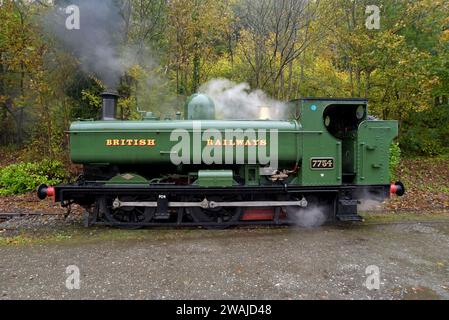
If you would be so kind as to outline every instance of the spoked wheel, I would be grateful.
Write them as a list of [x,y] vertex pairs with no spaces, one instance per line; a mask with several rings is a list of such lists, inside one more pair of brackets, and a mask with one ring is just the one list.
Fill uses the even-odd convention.
[[[230,226],[228,224],[237,221],[241,218],[243,211],[241,207],[221,207],[204,209],[199,207],[191,207],[186,209],[186,213],[192,217],[193,221],[204,227],[208,229],[224,229]],[[223,195],[225,196],[211,196],[206,199],[210,201],[223,202],[241,201],[241,197],[232,195],[230,196]],[[189,197],[188,201],[197,202],[201,202],[205,198],[197,197]],[[209,225],[208,223],[214,223],[213,225]]]
[[[138,229],[144,227],[143,225],[138,225],[141,224],[148,223],[154,218],[155,208],[133,207],[129,207],[113,208],[112,204],[113,200],[109,199],[103,198],[99,200],[99,210],[103,215],[106,221],[111,223],[116,226],[120,228],[127,229]],[[120,200],[124,202],[129,202],[138,201],[137,197],[120,197]]]

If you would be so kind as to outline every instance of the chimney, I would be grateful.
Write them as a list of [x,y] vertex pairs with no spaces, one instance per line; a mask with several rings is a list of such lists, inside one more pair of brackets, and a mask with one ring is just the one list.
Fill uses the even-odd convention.
[[105,92],[101,93],[102,101],[102,120],[110,121],[112,120],[116,120],[117,106],[117,101],[119,97],[118,93],[110,91],[111,92]]

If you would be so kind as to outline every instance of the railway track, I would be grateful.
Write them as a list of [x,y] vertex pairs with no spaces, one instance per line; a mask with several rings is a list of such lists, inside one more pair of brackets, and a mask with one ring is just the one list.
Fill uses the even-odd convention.
[[34,212],[30,212],[28,213],[0,213],[0,222],[1,222],[17,217],[37,216],[63,216],[63,214],[59,213],[42,213]]
[[9,217],[26,216],[54,216],[63,215],[63,213],[49,213],[33,212],[30,212],[26,213],[0,213],[0,217]]

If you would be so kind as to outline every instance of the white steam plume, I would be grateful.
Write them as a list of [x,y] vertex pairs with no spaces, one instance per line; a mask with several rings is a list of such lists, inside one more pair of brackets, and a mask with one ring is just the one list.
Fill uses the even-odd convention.
[[358,210],[362,212],[379,211],[383,210],[384,199],[383,198],[379,198],[379,194],[373,193],[365,190],[360,195],[359,193],[358,199],[359,203],[358,206]]
[[286,104],[268,97],[262,90],[257,90],[251,91],[250,86],[246,83],[236,83],[226,79],[214,79],[201,86],[199,91],[206,94],[212,98],[215,103],[216,107],[217,118],[228,119],[284,119],[286,112]]
[[315,205],[309,205],[307,208],[287,207],[286,208],[287,215],[289,220],[294,222],[296,225],[307,228],[314,228],[318,227],[322,225],[326,222],[327,218],[325,211],[325,209]]
[[80,28],[71,30],[67,29],[66,22],[68,15],[65,10],[68,2],[63,1],[56,4],[55,9],[46,16],[43,22],[45,29],[52,34],[76,57],[80,64],[81,69],[89,74],[93,74],[97,77],[110,89],[115,89],[119,83],[121,77],[124,73],[136,60],[136,55],[137,51],[129,47],[123,50],[120,47],[124,39],[125,27],[124,21],[120,14],[121,9],[114,0],[89,1],[83,0],[73,0],[68,4],[79,6],[80,18]]

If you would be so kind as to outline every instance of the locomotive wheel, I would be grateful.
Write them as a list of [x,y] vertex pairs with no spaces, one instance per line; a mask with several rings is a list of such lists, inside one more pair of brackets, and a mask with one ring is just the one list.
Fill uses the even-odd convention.
[[[205,209],[197,207],[191,207],[186,209],[186,213],[192,217],[193,221],[201,225],[206,229],[224,229],[228,227],[227,223],[238,221],[241,217],[244,209],[237,207],[223,207],[211,208]],[[222,202],[231,201],[241,201],[241,197],[233,195],[228,196],[211,196],[206,198],[210,201]],[[197,202],[202,201],[205,197],[189,197],[187,201]],[[208,225],[206,224],[202,225],[204,223],[217,223],[217,225]]]
[[[120,228],[125,229],[139,229],[145,226],[139,226],[139,224],[148,223],[154,218],[155,208],[133,207],[125,207],[114,209],[112,206],[112,199],[108,199],[102,198],[99,202],[100,211],[104,216],[105,220]],[[137,201],[137,197],[121,197],[121,201]],[[131,224],[128,226],[125,224]]]

